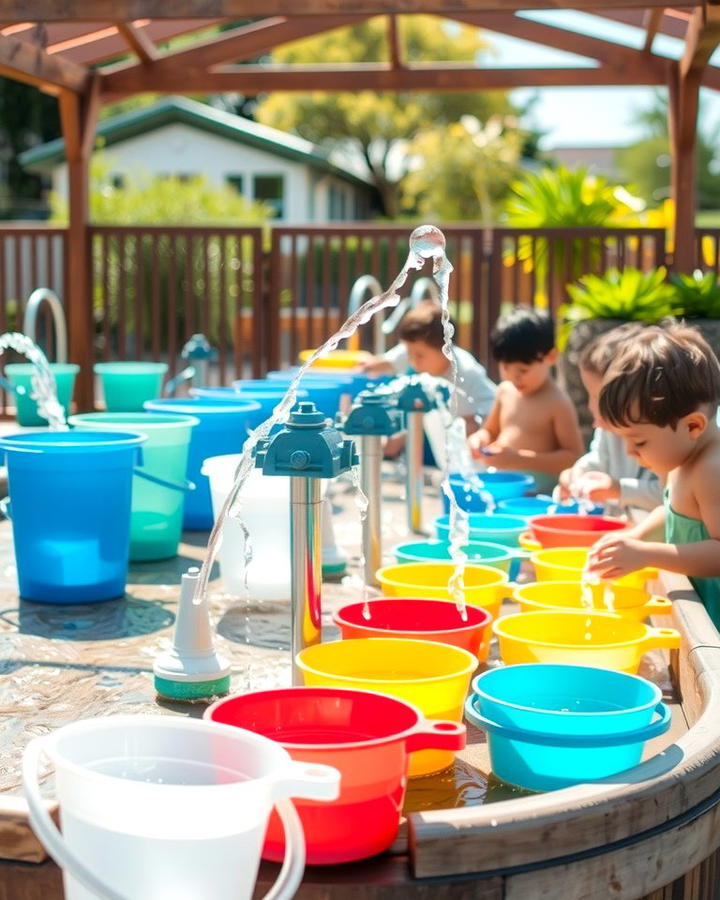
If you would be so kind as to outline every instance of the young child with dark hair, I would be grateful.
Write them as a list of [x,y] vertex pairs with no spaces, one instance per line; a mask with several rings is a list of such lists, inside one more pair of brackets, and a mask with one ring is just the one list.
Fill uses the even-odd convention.
[[[695,329],[680,325],[665,329],[651,326],[625,345],[604,376],[599,399],[599,411],[604,423],[625,441],[627,454],[668,481],[663,504],[636,526],[604,536],[592,549],[588,573],[612,580],[647,565],[687,575],[716,625],[720,627],[720,431],[716,419],[720,393],[720,364],[710,347]],[[664,524],[666,543],[643,541],[644,536]]]
[[603,504],[614,502],[625,508],[652,510],[662,502],[662,486],[657,475],[644,467],[626,453],[623,439],[606,427],[599,414],[598,403],[604,374],[625,345],[643,332],[646,326],[640,323],[627,323],[598,337],[584,348],[578,362],[579,373],[588,395],[588,406],[593,416],[595,429],[588,452],[574,463],[572,467],[562,472],[559,480],[560,500],[575,495]]
[[470,437],[469,444],[474,456],[499,469],[529,471],[535,478],[537,489],[541,492],[550,492],[557,481],[557,476],[582,454],[584,448],[575,410],[569,398],[552,380],[551,370],[557,356],[553,321],[546,312],[519,306],[499,319],[491,335],[491,346],[494,358],[498,360],[503,381],[499,386],[494,405],[480,430]]
[[[404,374],[409,371],[422,372],[450,381],[452,377],[452,365],[443,352],[444,337],[441,306],[433,301],[423,301],[405,315],[398,326],[399,344],[380,357],[374,359],[366,365],[366,370],[370,375],[389,374]],[[495,398],[496,386],[489,378],[483,366],[467,350],[454,346],[453,352],[458,371],[457,390],[457,414],[464,418],[470,432],[478,428],[477,417],[486,417]]]

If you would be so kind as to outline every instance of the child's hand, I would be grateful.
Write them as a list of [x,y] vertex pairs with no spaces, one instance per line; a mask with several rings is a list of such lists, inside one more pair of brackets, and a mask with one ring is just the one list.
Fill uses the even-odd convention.
[[483,458],[484,455],[483,450],[488,444],[490,442],[490,438],[487,432],[482,427],[468,437],[468,446],[474,458]]
[[556,497],[554,492],[553,496],[556,501],[564,501],[571,498],[571,486],[575,481],[572,468],[567,468],[561,472],[558,478],[558,484],[555,490],[558,493]]
[[598,471],[590,471],[577,478],[575,482],[579,490],[580,496],[584,497],[595,502],[602,503],[608,500],[620,500],[620,487],[619,482],[606,473]]
[[517,450],[499,445],[498,443],[492,443],[483,448],[483,455],[488,457],[488,464],[500,469],[509,469],[518,468],[521,463],[521,457]]
[[394,370],[393,366],[381,356],[373,356],[360,363],[359,370],[370,377],[376,377],[385,374],[393,374]]
[[648,565],[647,552],[647,544],[633,537],[626,532],[612,532],[601,539],[591,548],[586,569],[587,574],[605,579],[613,580],[643,568]]

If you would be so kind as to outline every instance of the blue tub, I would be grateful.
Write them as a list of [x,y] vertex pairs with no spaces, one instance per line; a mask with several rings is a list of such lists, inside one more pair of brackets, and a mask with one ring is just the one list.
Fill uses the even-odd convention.
[[[257,425],[271,416],[275,408],[282,400],[286,392],[282,387],[275,387],[270,384],[267,388],[261,389],[246,390],[241,394],[232,387],[202,388],[191,389],[191,393],[194,398],[198,398],[211,403],[230,403],[235,404],[239,401],[250,401],[259,404],[259,413]],[[301,388],[297,393],[297,401],[309,398],[307,391]],[[237,452],[236,448],[231,452]]]
[[[516,551],[507,546],[489,543],[471,543],[462,547],[470,563],[487,565],[501,570],[510,573],[511,568],[520,555],[525,556],[524,551]],[[411,543],[397,544],[392,550],[398,564],[403,564],[419,562],[451,562],[450,543],[438,541],[421,541]]]
[[640,763],[645,742],[667,731],[670,725],[670,710],[661,700],[661,691],[658,686],[638,676],[594,667],[547,664],[511,665],[488,671],[475,678],[465,709],[468,720],[487,732],[492,770],[497,777],[510,784],[533,791],[546,791],[607,778]]
[[[475,543],[492,543],[517,548],[520,535],[527,530],[527,522],[525,518],[498,514],[471,513],[469,516],[470,542]],[[434,523],[438,540],[449,542],[450,519],[449,514],[436,518]]]
[[181,399],[159,399],[145,402],[145,409],[150,412],[161,413],[188,414],[197,418],[200,422],[192,431],[188,458],[187,479],[196,485],[196,489],[186,494],[183,521],[184,528],[195,530],[206,530],[211,528],[214,522],[208,478],[201,471],[205,459],[214,456],[240,452],[250,429],[255,427],[263,420],[260,405],[252,400],[236,396],[237,400],[232,404],[226,401],[208,402],[203,398]]
[[[524,473],[506,472],[478,472],[477,475],[481,490],[479,490],[461,474],[455,473],[450,475],[450,487],[460,507],[469,512],[484,512],[487,507],[485,495],[489,494],[495,503],[510,498],[522,497],[526,494],[533,491],[535,484],[533,477]],[[441,497],[444,513],[449,513],[449,501],[441,487]]]
[[7,511],[12,523],[20,595],[27,600],[57,604],[85,604],[114,598],[124,595],[129,555],[133,470],[141,460],[141,446],[146,440],[145,435],[115,431],[17,433],[0,439],[0,448],[7,458],[10,504]]
[[[501,501],[497,505],[497,511],[505,514],[523,516],[529,518],[537,515],[568,514],[576,514],[580,512],[579,502],[574,501],[555,503],[550,496],[538,495],[534,497],[525,497],[513,498]],[[604,508],[595,504],[585,511],[590,515],[602,515]]]
[[[340,408],[340,401],[344,386],[337,384],[303,377],[298,393],[304,392],[302,399],[308,399],[315,403],[318,410],[328,417],[334,419]],[[292,379],[285,381],[265,379],[261,380],[242,380],[234,381],[232,387],[242,396],[255,397],[256,392],[278,391],[281,400],[285,394]]]

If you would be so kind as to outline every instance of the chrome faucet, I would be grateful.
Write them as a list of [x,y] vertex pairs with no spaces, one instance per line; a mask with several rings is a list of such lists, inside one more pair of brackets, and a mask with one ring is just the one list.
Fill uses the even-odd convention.
[[166,383],[164,390],[164,396],[173,396],[179,385],[186,382],[194,381],[197,386],[205,387],[209,386],[209,363],[216,357],[216,352],[211,346],[204,334],[196,333],[186,342],[181,351],[181,359],[190,363],[175,376]]
[[[375,276],[369,274],[365,274],[356,279],[351,289],[348,302],[348,317],[356,313],[368,295],[375,296],[382,293],[383,288]],[[384,353],[386,348],[385,335],[383,331],[381,316],[375,315],[373,322],[373,352],[377,355]],[[360,346],[359,332],[356,332],[348,341],[348,350],[359,350]]]
[[53,318],[56,340],[56,363],[67,363],[67,330],[64,312],[61,301],[55,292],[48,288],[42,287],[33,291],[28,299],[25,310],[23,322],[23,333],[37,345],[36,328],[38,309],[44,300],[49,304]]
[[432,300],[437,302],[439,298],[439,292],[437,284],[433,278],[423,277],[416,280],[409,296],[401,300],[387,319],[382,323],[383,343],[386,335],[393,332],[406,312],[413,308],[420,302],[424,300]]

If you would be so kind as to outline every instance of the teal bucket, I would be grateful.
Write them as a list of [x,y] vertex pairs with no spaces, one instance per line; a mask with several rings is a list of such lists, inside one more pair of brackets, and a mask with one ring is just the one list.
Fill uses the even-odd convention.
[[640,676],[587,666],[533,663],[509,666],[487,671],[475,678],[465,709],[467,720],[487,732],[491,765],[494,775],[507,783],[533,791],[547,791],[607,778],[635,766],[641,761],[644,744],[667,731],[670,726],[670,710],[661,700],[662,693],[659,687]]
[[[422,562],[451,562],[450,543],[442,541],[419,541],[421,542],[399,544],[394,547],[393,551],[398,564]],[[513,562],[522,552],[509,547],[497,544],[477,542],[468,544],[462,548],[468,558],[469,563],[486,565],[508,573]]]
[[143,469],[135,472],[132,488],[130,555],[131,561],[146,561],[170,558],[176,556],[181,535],[186,490],[190,487],[185,479],[192,428],[200,422],[193,416],[176,414],[128,413],[95,413],[71,416],[68,423],[79,431],[129,431],[143,434],[148,438],[143,447]]
[[160,395],[163,378],[169,367],[164,363],[133,361],[121,361],[95,364],[93,372],[101,378],[106,409],[109,412],[142,412],[144,402]]
[[[46,426],[48,421],[39,415],[36,401],[30,396],[33,391],[31,380],[32,375],[36,372],[35,366],[29,363],[8,364],[4,368],[5,374],[14,388],[23,388],[23,393],[15,392],[16,419],[20,426]],[[49,367],[55,379],[58,399],[63,408],[66,418],[71,404],[75,378],[81,367],[75,364],[57,363],[50,363]]]

